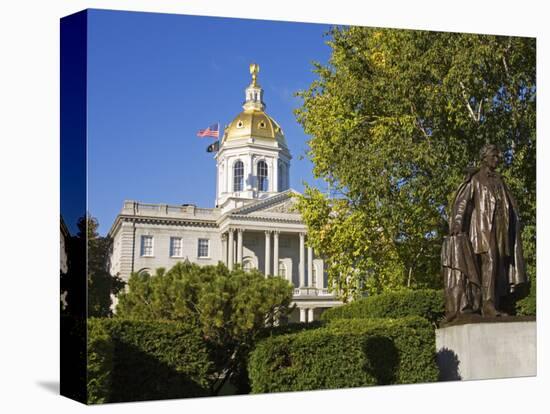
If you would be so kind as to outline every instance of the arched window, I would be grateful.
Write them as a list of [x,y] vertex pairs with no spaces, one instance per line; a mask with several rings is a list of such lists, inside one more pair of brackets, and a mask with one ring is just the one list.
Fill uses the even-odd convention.
[[278,276],[283,278],[286,279],[286,267],[283,261],[279,261]]
[[246,272],[250,272],[254,267],[254,264],[252,260],[250,259],[245,259],[243,263],[243,268]]
[[258,188],[258,191],[268,191],[268,184],[267,180],[268,176],[268,170],[267,165],[265,161],[260,161],[257,165]]
[[243,190],[244,167],[244,166],[242,161],[237,161],[234,165],[233,169],[234,173],[234,182],[233,191],[238,192]]
[[144,276],[150,277],[153,273],[150,268],[148,268],[142,268],[137,272],[139,276],[145,277]]

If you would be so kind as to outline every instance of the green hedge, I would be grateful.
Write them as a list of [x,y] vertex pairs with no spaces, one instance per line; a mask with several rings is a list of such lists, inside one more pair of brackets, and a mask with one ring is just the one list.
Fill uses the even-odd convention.
[[269,337],[301,332],[307,330],[317,329],[326,325],[326,322],[321,321],[317,320],[312,322],[307,323],[297,322],[290,323],[286,323],[276,326],[268,326],[259,331],[257,338],[259,340]]
[[253,393],[278,392],[353,387],[374,385],[416,383],[437,381],[438,371],[435,361],[435,336],[433,327],[427,320],[419,317],[409,317],[400,319],[345,319],[334,321],[321,328],[297,333],[266,338],[258,344],[250,356],[248,368]]
[[211,353],[202,337],[200,329],[195,326],[179,322],[163,321],[141,321],[111,318],[107,319],[90,319],[88,329],[88,403],[118,402],[157,399],[178,398],[206,396],[210,394],[211,376],[213,369]]
[[422,290],[406,290],[394,292],[389,292],[363,298],[348,304],[326,310],[321,316],[322,320],[329,321],[340,319],[371,318],[400,318],[410,316],[420,316],[432,322],[437,322],[444,316],[444,298],[443,291],[439,290],[424,289]]
[[519,301],[518,302],[516,307],[517,315],[530,315],[528,316],[536,315],[536,289],[531,287],[531,290],[527,296]]
[[111,386],[111,377],[113,365],[114,342],[108,331],[101,320],[91,319],[88,323],[88,333],[87,378],[87,400],[88,404],[99,404],[108,402]]

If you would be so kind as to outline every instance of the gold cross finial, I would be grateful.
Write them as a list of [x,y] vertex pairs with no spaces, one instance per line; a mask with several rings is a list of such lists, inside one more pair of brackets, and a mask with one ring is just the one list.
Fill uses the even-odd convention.
[[251,63],[249,67],[250,73],[252,76],[252,86],[257,86],[257,74],[258,74],[260,69],[258,64],[254,63]]

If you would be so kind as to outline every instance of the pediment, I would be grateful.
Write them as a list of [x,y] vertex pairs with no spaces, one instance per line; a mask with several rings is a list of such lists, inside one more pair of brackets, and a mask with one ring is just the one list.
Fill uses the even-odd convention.
[[264,209],[258,210],[258,212],[263,212],[284,213],[298,213],[298,211],[296,207],[296,201],[293,199],[289,199],[287,200],[268,207]]
[[263,200],[258,201],[243,207],[236,209],[229,214],[234,215],[265,216],[285,214],[296,216],[299,215],[296,205],[297,201],[293,196],[296,192],[290,190],[286,191]]

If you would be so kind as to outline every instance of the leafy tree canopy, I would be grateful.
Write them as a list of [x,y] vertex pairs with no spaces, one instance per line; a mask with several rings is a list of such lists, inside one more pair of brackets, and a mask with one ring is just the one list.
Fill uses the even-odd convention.
[[536,115],[536,39],[512,37],[356,27],[331,29],[328,43],[333,51],[328,65],[314,64],[318,77],[307,90],[298,93],[304,104],[295,112],[298,120],[310,136],[308,155],[314,164],[314,175],[327,181],[336,196],[330,199],[318,190],[308,187],[297,205],[308,227],[308,243],[326,259],[330,283],[345,300],[366,291],[372,293],[403,287],[439,287],[439,255],[442,238],[447,232],[447,209],[464,175],[465,168],[478,162],[480,148],[487,142],[498,144],[506,159],[500,170],[511,191],[517,199],[524,227],[523,236],[529,273],[534,276],[535,261]]
[[146,274],[133,274],[129,281],[129,291],[120,294],[116,315],[123,318],[150,320],[166,320],[194,321],[201,329],[204,336],[216,349],[221,378],[239,381],[244,373],[246,356],[257,336],[266,325],[287,316],[291,309],[290,304],[292,297],[293,288],[289,282],[279,277],[266,277],[257,270],[247,272],[239,267],[231,271],[222,264],[215,266],[201,266],[185,261],[177,264],[168,271],[159,268],[153,276]]

